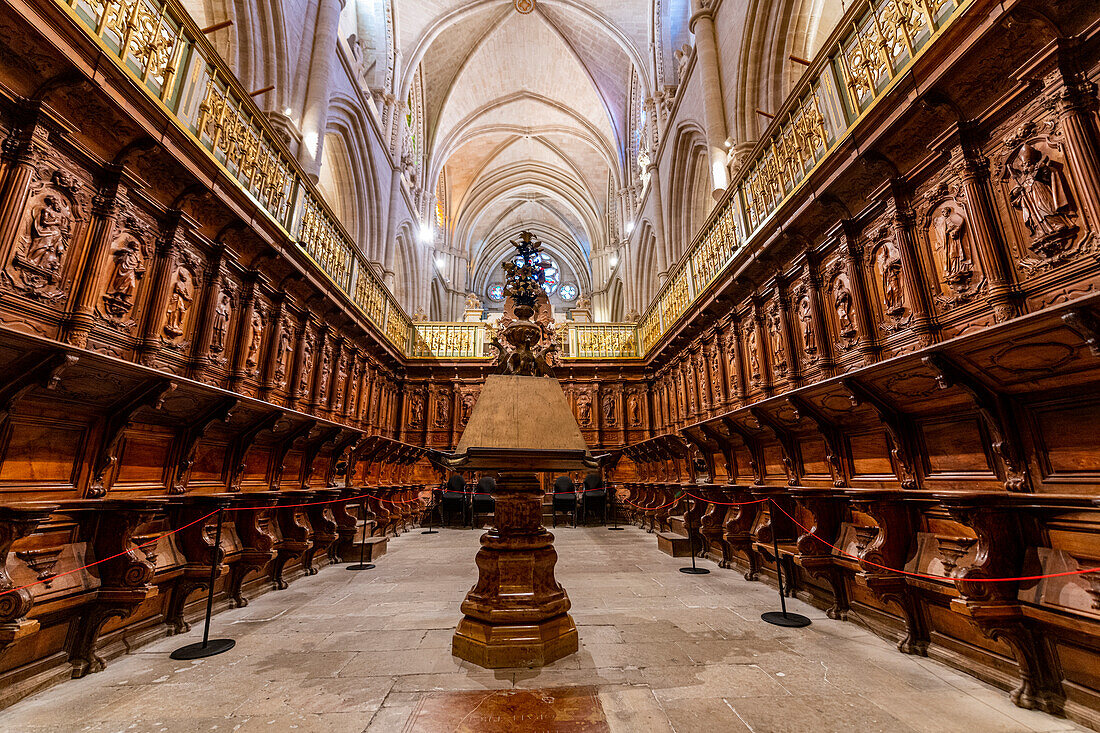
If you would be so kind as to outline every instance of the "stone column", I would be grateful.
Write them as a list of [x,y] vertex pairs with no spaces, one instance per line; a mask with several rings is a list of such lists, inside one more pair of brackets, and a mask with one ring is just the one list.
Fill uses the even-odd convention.
[[327,121],[327,115],[332,85],[332,72],[336,62],[336,42],[340,14],[344,5],[343,0],[319,0],[316,25],[314,33],[309,76],[302,117],[302,143],[299,153],[299,158],[304,170],[311,180],[316,183],[321,166],[321,156]]
[[696,39],[696,67],[700,70],[703,93],[705,126],[714,198],[718,200],[729,186],[726,144],[728,134],[721,80],[712,4],[711,0],[692,0],[692,15],[688,26]]
[[[380,250],[377,254],[383,266],[386,267],[395,261],[394,257],[397,222],[399,210],[399,205],[402,199],[401,167],[397,166],[391,171],[390,197],[384,238]],[[419,239],[419,232],[415,232],[418,239]]]
[[651,162],[647,169],[650,175],[650,194],[653,198],[654,224],[656,237],[658,277],[659,283],[663,284],[671,264],[675,259],[672,255],[672,248],[666,231],[662,197],[663,193],[660,182],[659,170],[656,162]]

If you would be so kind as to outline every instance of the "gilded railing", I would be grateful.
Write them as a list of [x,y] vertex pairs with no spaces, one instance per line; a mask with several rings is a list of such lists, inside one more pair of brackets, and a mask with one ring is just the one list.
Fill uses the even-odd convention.
[[579,323],[570,325],[568,332],[569,345],[568,358],[589,359],[619,359],[640,357],[638,345],[638,330],[636,324]]
[[[408,356],[436,355],[457,358],[485,358],[484,342],[465,331],[480,328],[474,324],[438,324],[440,342],[431,327],[412,323],[348,237],[259,110],[177,0],[55,0],[72,14],[92,37],[261,208],[296,241],[302,250],[393,344]],[[759,143],[749,164],[745,166],[685,257],[676,266],[638,326],[619,324],[573,324],[565,350],[567,358],[616,358],[610,352],[649,351],[732,261],[787,199],[926,48],[967,6],[971,0],[862,0],[847,11],[832,44],[827,44]],[[448,345],[456,333],[476,342],[471,351]]]
[[794,90],[758,144],[749,163],[742,170],[686,254],[674,268],[642,318],[639,328],[643,355],[649,351],[728,265],[789,197],[795,193],[817,167],[924,50],[965,10],[971,0],[863,0],[850,7],[832,38],[836,39],[821,51],[806,77]]
[[453,359],[484,358],[488,356],[484,347],[486,327],[484,323],[433,323],[417,322],[412,325],[412,343],[408,356],[415,358]]
[[410,320],[355,246],[256,105],[177,0],[57,0],[127,74],[168,112],[174,120],[271,219],[297,242],[298,246],[397,348],[406,353],[410,338]]

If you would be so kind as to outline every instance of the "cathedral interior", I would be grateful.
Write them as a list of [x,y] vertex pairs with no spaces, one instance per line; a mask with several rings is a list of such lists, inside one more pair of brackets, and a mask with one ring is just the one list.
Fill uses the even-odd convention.
[[1100,731],[1100,7],[1095,0],[5,0],[0,18],[0,730],[16,733],[266,731],[953,732]]

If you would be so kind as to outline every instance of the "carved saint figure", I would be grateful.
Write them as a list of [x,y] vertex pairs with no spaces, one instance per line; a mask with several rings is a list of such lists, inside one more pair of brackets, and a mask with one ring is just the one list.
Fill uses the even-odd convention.
[[604,400],[602,406],[603,407],[604,423],[607,426],[616,426],[615,405],[615,397],[608,395]]
[[124,317],[132,308],[138,280],[144,272],[144,259],[140,250],[140,242],[132,236],[125,236],[123,243],[112,253],[114,262],[104,299],[105,307],[110,315],[120,318]]
[[275,379],[281,387],[286,385],[286,362],[290,351],[293,335],[291,330],[285,322],[283,326],[280,330],[279,343],[277,350],[276,358]]
[[587,426],[591,424],[591,399],[587,392],[581,392],[577,399],[578,421],[582,426]]
[[879,248],[877,257],[880,274],[885,312],[890,315],[897,315],[904,311],[904,301],[901,282],[901,260],[896,252],[887,241]]
[[332,356],[331,349],[326,346],[323,351],[320,366],[320,370],[318,396],[318,402],[322,404],[325,402],[328,390],[329,383],[331,376],[331,360]]
[[1011,204],[1020,211],[1022,219],[1037,244],[1052,238],[1057,239],[1063,237],[1072,226],[1072,217],[1075,211],[1074,203],[1061,164],[1028,142],[1022,142],[1009,157],[1005,165],[1005,176],[1011,176],[1014,185],[1010,192]]
[[411,401],[410,408],[410,424],[413,426],[418,426],[421,424],[423,417],[423,401],[420,394],[414,394]]
[[816,341],[816,336],[813,323],[812,305],[808,294],[800,300],[798,307],[798,316],[801,327],[804,349],[807,354],[815,354],[817,350]]
[[462,426],[467,425],[473,408],[476,402],[477,398],[473,393],[468,393],[463,396],[461,403],[461,416],[460,421]]
[[834,284],[834,305],[837,315],[840,332],[841,335],[847,337],[854,335],[856,330],[851,319],[852,299],[851,293],[843,279],[838,277]]
[[438,394],[436,402],[435,426],[438,430],[446,428],[449,415],[449,402],[445,394]]
[[343,407],[343,400],[344,384],[347,377],[347,360],[342,358],[338,360],[336,379],[334,383],[334,393],[333,410],[338,411]]
[[633,428],[639,426],[641,421],[640,416],[640,409],[638,395],[632,393],[628,398],[628,411],[630,424]]
[[351,377],[351,382],[348,393],[348,412],[353,418],[358,416],[357,409],[359,398],[359,386],[361,373],[361,366],[359,362],[356,362],[353,367]]
[[748,344],[747,348],[750,367],[750,376],[753,381],[759,381],[761,378],[761,373],[758,350],[758,342],[755,328],[750,328],[748,336]]
[[944,280],[950,284],[955,285],[964,284],[973,274],[973,264],[967,243],[964,238],[966,233],[966,219],[953,205],[944,204],[932,222],[933,237],[936,245],[943,253]]
[[775,313],[771,314],[768,320],[769,333],[772,352],[772,361],[778,371],[782,372],[786,370],[787,364],[782,340],[781,315],[777,310]]
[[674,54],[677,64],[677,78],[679,83],[682,84],[685,82],[687,69],[693,50],[690,44],[685,43],[681,48],[676,50]]
[[304,392],[308,389],[311,372],[314,347],[312,335],[307,331],[303,340],[302,349],[303,354],[302,359],[301,373],[298,382],[298,393]]
[[185,267],[180,267],[177,272],[176,278],[170,294],[166,316],[166,322],[163,328],[165,333],[173,339],[183,335],[183,323],[188,309],[193,299],[194,292],[193,279],[189,270]]
[[42,203],[33,209],[30,227],[30,240],[24,262],[54,275],[59,271],[61,258],[67,246],[71,228],[71,219],[67,205],[61,197],[49,192],[43,198]]
[[221,353],[225,348],[232,305],[231,295],[224,289],[219,294],[213,317],[212,332],[212,339],[210,349],[211,353]]
[[248,351],[246,357],[246,366],[249,371],[254,373],[258,367],[259,363],[259,354],[262,340],[263,326],[263,320],[259,309],[254,309],[252,313],[249,329]]

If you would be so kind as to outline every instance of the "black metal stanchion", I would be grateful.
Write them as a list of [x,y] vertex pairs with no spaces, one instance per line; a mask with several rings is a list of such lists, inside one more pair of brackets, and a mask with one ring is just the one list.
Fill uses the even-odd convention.
[[221,563],[221,541],[223,510],[219,507],[216,517],[215,541],[212,551],[211,571],[208,590],[204,632],[202,641],[186,645],[172,652],[170,658],[178,660],[190,660],[208,657],[223,653],[235,647],[235,640],[229,639],[218,639],[210,640],[209,636],[214,594],[214,586]]
[[[428,508],[428,528],[421,533],[424,534],[435,534],[439,531],[432,529],[432,513],[434,508],[438,507],[438,502],[433,491],[432,501]],[[442,515],[441,517],[441,523],[442,521]]]
[[[690,521],[691,517],[691,512],[690,508],[685,514],[685,521],[689,539],[691,560],[692,562],[691,567],[683,567],[678,570],[682,573],[696,575],[709,574],[709,569],[697,567],[694,549],[694,536],[692,532]],[[694,509],[694,498],[691,509]]]
[[788,613],[785,601],[781,560],[779,552],[776,527],[773,516],[771,526],[772,540],[776,566],[777,578],[782,612],[766,612],[761,615],[762,620],[770,624],[785,627],[798,628],[807,626],[812,623],[810,619],[802,615],[794,613]]
[[365,497],[361,504],[360,518],[363,523],[363,530],[360,551],[360,558],[358,564],[349,566],[345,569],[352,571],[369,570],[377,567],[373,564],[365,562],[365,551],[367,535],[367,524],[366,513],[367,503]]
[[616,490],[614,486],[608,488],[609,494],[609,498],[610,510],[612,514],[613,526],[607,529],[611,531],[622,531],[624,528],[618,526],[617,517],[617,508],[615,500]]

